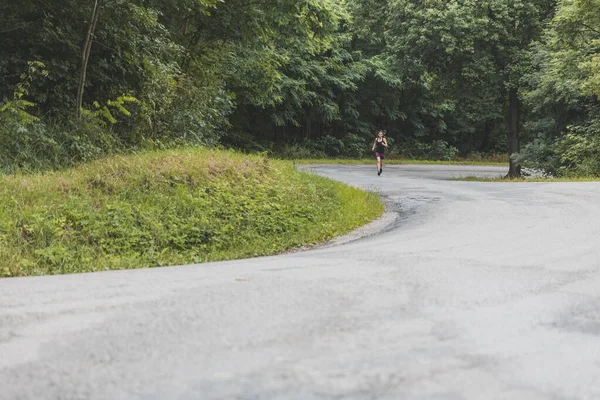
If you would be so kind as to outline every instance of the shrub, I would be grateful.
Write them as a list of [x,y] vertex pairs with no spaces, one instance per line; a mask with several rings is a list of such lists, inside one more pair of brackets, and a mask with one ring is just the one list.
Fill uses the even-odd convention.
[[579,176],[600,176],[600,120],[597,119],[592,121],[589,125],[569,127],[569,131],[567,135],[557,143],[557,152],[560,156],[561,166],[560,172],[562,175]]
[[369,143],[362,137],[356,134],[347,134],[342,140],[344,145],[343,150],[343,156],[354,158],[360,158],[368,152],[369,148]]
[[524,146],[521,151],[513,156],[515,160],[525,167],[532,168],[541,171],[546,175],[555,176],[559,174],[560,166],[561,163],[560,156],[557,152],[557,146],[555,141],[544,136],[539,136],[530,143]]
[[593,119],[584,125],[569,126],[564,136],[554,139],[542,134],[533,141],[525,146],[515,157],[523,166],[538,169],[551,176],[600,176],[600,119]]
[[95,102],[93,110],[84,110],[80,121],[64,124],[43,122],[28,111],[36,106],[33,102],[26,100],[32,81],[37,77],[46,77],[47,73],[41,62],[30,62],[28,71],[21,76],[21,82],[16,85],[12,99],[4,101],[0,106],[0,172],[5,172],[46,170],[60,168],[90,160],[119,148],[110,128],[116,120],[113,115],[115,109],[126,115],[129,113],[123,104],[136,100],[129,97],[120,97],[102,106]]
[[[229,125],[227,118],[235,108],[231,95],[218,87],[199,87],[197,83],[193,82],[187,77],[183,76],[178,79],[177,85],[167,88],[160,102],[145,100],[137,117],[138,122],[142,119],[148,123],[129,128],[139,132],[137,136],[141,138],[147,138],[167,144],[172,142],[213,146],[218,144],[223,134],[223,130]],[[158,96],[153,93],[152,100]]]
[[276,150],[275,153],[278,157],[285,159],[315,159],[325,158],[326,156],[324,152],[316,149],[310,145],[310,147],[305,144],[300,144],[296,143],[294,144],[286,144]]
[[340,139],[336,138],[332,136],[327,135],[307,143],[307,147],[311,148],[315,153],[319,152],[323,152],[326,156],[333,157],[338,157],[343,155],[345,147],[344,141]]
[[369,152],[369,144],[365,139],[358,135],[354,134],[349,134],[340,139],[327,135],[320,138],[303,142],[302,143],[288,144],[276,149],[274,152],[278,156],[285,159],[316,159],[328,157],[360,158]]
[[412,141],[405,143],[403,143],[397,151],[401,155],[408,158],[430,160],[450,161],[454,159],[458,153],[458,149],[456,147],[449,145],[446,141],[440,140],[436,140],[431,143],[425,143],[418,141]]

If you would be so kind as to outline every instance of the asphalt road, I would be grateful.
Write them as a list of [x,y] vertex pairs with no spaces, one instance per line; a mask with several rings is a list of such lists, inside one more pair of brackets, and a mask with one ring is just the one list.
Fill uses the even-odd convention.
[[471,175],[501,175],[505,170],[496,168],[412,166],[389,166],[379,178],[373,166],[314,166],[317,173],[383,193],[391,207],[386,220],[363,231],[368,236],[304,252],[268,258],[170,268],[64,276],[0,280],[0,400],[9,399],[186,399],[600,399],[600,183],[476,183],[441,180],[448,177]]

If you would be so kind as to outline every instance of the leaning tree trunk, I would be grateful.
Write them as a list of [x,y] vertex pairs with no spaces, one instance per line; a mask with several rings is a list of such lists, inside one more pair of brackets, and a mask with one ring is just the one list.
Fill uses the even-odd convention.
[[513,160],[512,156],[520,150],[519,140],[520,116],[520,101],[518,97],[518,93],[516,88],[511,88],[509,91],[508,120],[508,152],[510,159],[508,177],[512,178],[521,176],[521,167],[519,163]]
[[103,0],[95,0],[89,25],[88,30],[82,51],[82,59],[80,79],[77,92],[76,107],[76,118],[79,119],[81,115],[82,104],[83,100],[84,89],[86,78],[87,67],[91,50],[92,42],[98,19],[99,11]]

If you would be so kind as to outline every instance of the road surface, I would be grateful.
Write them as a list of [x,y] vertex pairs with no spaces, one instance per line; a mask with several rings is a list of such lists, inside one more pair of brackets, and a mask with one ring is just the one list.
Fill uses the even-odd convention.
[[190,266],[78,275],[0,280],[0,400],[138,399],[203,399],[600,399],[600,183],[480,183],[449,181],[444,178],[471,175],[501,175],[505,170],[491,167],[388,166],[379,178],[374,166],[313,166],[317,173],[382,193],[398,219],[388,218],[377,234],[335,245],[276,257]]

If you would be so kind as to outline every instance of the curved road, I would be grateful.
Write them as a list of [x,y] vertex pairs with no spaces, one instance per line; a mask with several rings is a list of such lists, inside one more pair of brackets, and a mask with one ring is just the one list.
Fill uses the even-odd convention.
[[443,178],[471,175],[501,175],[505,169],[468,167],[388,166],[379,179],[373,166],[313,166],[315,172],[382,193],[400,217],[376,235],[300,253],[242,261],[157,269],[65,276],[0,280],[0,399],[186,399],[600,399],[600,183],[477,183],[448,181]]

